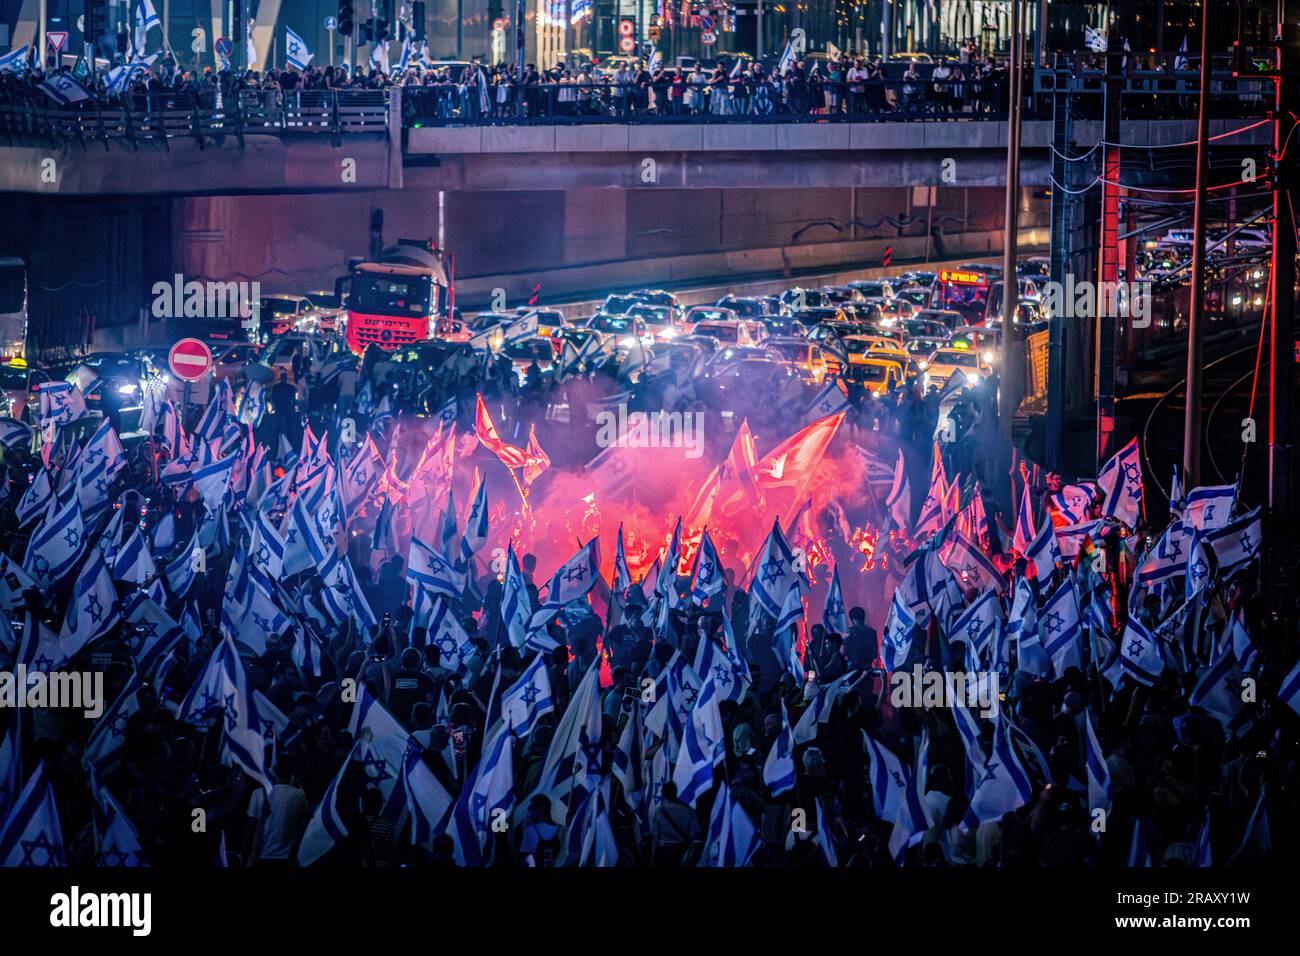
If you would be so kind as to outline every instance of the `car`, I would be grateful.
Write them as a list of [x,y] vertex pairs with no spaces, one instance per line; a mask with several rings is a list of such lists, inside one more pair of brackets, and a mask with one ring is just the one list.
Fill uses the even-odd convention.
[[792,364],[806,383],[820,385],[827,377],[837,375],[842,365],[837,358],[824,352],[820,347],[804,338],[790,337],[768,338],[765,344],[768,349],[779,353],[782,358]]
[[769,312],[763,301],[757,298],[739,297],[729,294],[716,301],[716,306],[731,310],[738,318],[749,319],[760,319]]
[[915,321],[938,322],[943,324],[947,330],[952,330],[966,325],[965,318],[959,311],[942,309],[922,309],[909,318]]
[[808,328],[825,323],[846,321],[845,309],[829,306],[820,307],[812,307],[794,311],[791,316],[799,325]]
[[482,337],[490,350],[495,351],[501,347],[504,341],[504,329],[518,320],[518,316],[512,313],[480,312],[469,322],[468,330],[472,339]]
[[930,359],[922,377],[923,385],[942,390],[953,375],[963,375],[968,385],[978,385],[991,374],[989,369],[981,365],[978,354],[974,351],[947,347],[937,349]]
[[138,429],[146,389],[162,390],[166,383],[163,373],[146,358],[132,356],[124,352],[92,352],[75,361],[47,370],[51,380],[65,380],[78,385],[83,393],[88,411],[116,419],[116,425],[121,435]]
[[692,334],[696,336],[706,336],[714,338],[724,345],[756,346],[765,336],[765,331],[760,323],[734,319],[723,319],[698,322],[692,327]]
[[0,416],[6,416],[35,425],[39,419],[39,407],[38,394],[40,385],[51,380],[46,370],[32,367],[22,357],[15,357],[0,366],[0,402],[4,403],[0,410]]
[[804,327],[794,320],[793,316],[785,315],[768,315],[764,314],[756,319],[765,329],[768,336],[800,336],[805,332]]
[[637,290],[630,293],[632,298],[649,305],[664,306],[675,310],[679,308],[676,294],[662,290]]
[[681,334],[682,328],[675,320],[675,310],[669,306],[643,304],[632,307],[626,314],[630,317],[635,317],[644,321],[650,333],[656,341],[664,341],[672,339]]
[[628,310],[643,302],[632,294],[610,294],[606,299],[600,310],[603,314],[618,315],[626,314]]
[[503,346],[498,354],[509,359],[521,385],[526,383],[528,370],[534,361],[538,364],[539,370],[543,373],[549,372],[553,369],[556,356],[552,340],[544,337],[536,337],[523,339]]
[[835,304],[861,301],[864,297],[863,293],[855,287],[843,285],[822,286],[821,291]]
[[237,343],[213,349],[213,378],[217,381],[239,377],[248,365],[258,362],[265,347],[251,343]]
[[904,299],[895,297],[880,304],[880,322],[887,327],[891,327],[914,314],[916,310],[912,303]]
[[531,307],[519,307],[514,310],[516,317],[520,318],[532,314],[536,315],[538,324],[537,335],[544,337],[551,337],[559,329],[566,327],[568,323],[561,311],[554,309]]
[[297,330],[299,322],[316,308],[307,296],[288,294],[263,295],[259,301],[260,311],[259,315],[264,341]]
[[688,335],[677,338],[676,342],[687,343],[699,349],[706,359],[711,356],[721,348],[722,344],[719,339],[706,335]]
[[703,371],[710,353],[697,342],[683,339],[657,342],[653,348],[654,358],[649,364],[648,373],[655,374],[666,372],[679,365],[684,366],[689,377],[695,378]]
[[924,309],[929,305],[931,294],[929,289],[916,286],[911,286],[896,291],[894,298],[907,301],[913,305],[916,310]]
[[755,297],[755,300],[762,305],[766,314],[771,315],[788,315],[790,311],[786,304],[783,302],[779,296],[767,295]]
[[875,278],[852,280],[847,285],[857,290],[863,298],[892,298],[895,294],[892,280],[887,278]]
[[922,270],[910,270],[904,272],[898,276],[898,281],[904,283],[920,286],[927,289],[932,287],[937,278],[938,273]]
[[905,365],[896,359],[872,356],[851,364],[844,371],[842,377],[847,382],[861,387],[877,397],[881,396],[906,382]]
[[686,314],[684,320],[686,327],[691,328],[702,322],[727,322],[739,320],[740,316],[733,310],[725,307],[698,305],[689,309]]
[[909,338],[904,347],[912,361],[912,365],[920,372],[926,371],[931,357],[938,349],[946,347],[948,342],[947,337],[916,336],[918,337]]
[[585,322],[588,328],[613,337],[616,346],[627,347],[631,343],[623,341],[632,335],[641,339],[641,345],[646,346],[654,345],[654,336],[651,335],[645,319],[640,319],[636,316],[621,315],[605,312],[598,312]]
[[1001,334],[999,330],[987,327],[966,327],[955,330],[949,337],[949,348],[977,352],[980,363],[985,367],[990,368],[997,364],[1001,347]]
[[833,304],[827,294],[818,290],[811,290],[795,287],[782,292],[779,297],[780,301],[785,305],[795,311]]
[[842,340],[847,350],[850,363],[868,358],[890,358],[906,365],[910,357],[899,340],[881,336],[852,336]]
[[709,384],[722,399],[732,395],[742,400],[751,400],[774,394],[776,390],[797,374],[790,364],[768,357],[747,356],[719,365],[709,377]]
[[909,339],[916,337],[937,338],[944,338],[949,334],[951,327],[941,320],[912,317],[901,322],[900,328]]

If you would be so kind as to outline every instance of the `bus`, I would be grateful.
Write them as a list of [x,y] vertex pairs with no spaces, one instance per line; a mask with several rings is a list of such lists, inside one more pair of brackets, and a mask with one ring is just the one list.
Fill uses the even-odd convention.
[[388,351],[437,337],[450,330],[454,312],[454,259],[445,252],[435,249],[431,241],[399,239],[396,245],[386,249],[374,260],[350,259],[347,286],[346,342],[351,350],[360,356],[371,344]]
[[24,260],[14,257],[0,255],[0,360],[7,362],[15,358],[26,358],[26,349],[28,314],[27,272]]
[[984,271],[944,269],[940,271],[935,281],[931,296],[930,309],[959,312],[967,325],[983,325],[989,313],[990,294],[995,281],[1000,281],[1000,277],[991,277],[989,273]]

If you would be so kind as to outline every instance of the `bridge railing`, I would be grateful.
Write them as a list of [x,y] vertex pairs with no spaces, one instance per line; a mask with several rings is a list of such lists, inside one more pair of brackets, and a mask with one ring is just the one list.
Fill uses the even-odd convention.
[[293,135],[298,134],[327,134],[336,137],[358,133],[383,133],[387,130],[388,100],[385,91],[309,90],[251,90],[232,95],[196,97],[186,92],[126,93],[108,102],[84,101],[62,108],[37,91],[23,102],[0,102],[0,141],[48,141],[58,143],[124,140],[135,144],[184,138],[210,139],[249,134]]
[[[402,86],[404,125],[409,126],[606,124],[611,123],[747,123],[1005,120],[1007,109],[1006,75],[996,73],[978,80],[936,82],[932,76],[794,85],[778,81],[755,83],[730,80],[692,84],[606,82],[491,86],[451,82]],[[1195,72],[1132,71],[1123,84],[1124,117],[1131,119],[1194,117],[1199,83]],[[1037,69],[1033,80],[1026,80],[1025,119],[1051,119],[1055,95],[1068,96],[1078,117],[1101,117],[1103,78],[1101,72]],[[1216,74],[1213,79],[1211,112],[1217,119],[1265,116],[1262,83]]]

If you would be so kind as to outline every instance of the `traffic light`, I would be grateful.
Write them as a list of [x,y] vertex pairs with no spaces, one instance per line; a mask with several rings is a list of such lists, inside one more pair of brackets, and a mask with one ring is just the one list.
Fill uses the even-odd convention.
[[84,0],[83,17],[83,35],[86,42],[93,44],[106,35],[107,27],[107,0]]
[[374,36],[375,26],[375,22],[373,18],[369,18],[361,24],[358,39],[358,45],[365,45],[371,43]]
[[340,0],[338,10],[338,33],[343,36],[351,36],[354,31],[354,8],[352,0]]
[[119,25],[116,37],[116,50],[120,58],[123,57],[128,53],[129,49],[130,38],[124,23]]
[[380,18],[375,23],[375,38],[376,42],[383,42],[389,39],[390,31],[390,26],[388,20]]
[[426,11],[426,3],[422,0],[413,0],[412,7],[412,15],[413,37],[415,42],[419,43],[426,39],[425,25]]

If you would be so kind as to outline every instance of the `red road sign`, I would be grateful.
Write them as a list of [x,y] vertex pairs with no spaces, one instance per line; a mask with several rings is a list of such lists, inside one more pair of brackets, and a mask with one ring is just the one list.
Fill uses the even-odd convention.
[[207,345],[198,339],[186,338],[179,341],[170,349],[168,362],[172,372],[180,379],[191,382],[200,380],[212,366],[213,359],[211,351]]
[[619,22],[618,28],[620,36],[626,37],[630,37],[634,35],[635,27],[634,21],[625,19]]
[[47,31],[47,44],[57,53],[61,52],[66,44],[68,35],[66,31]]

